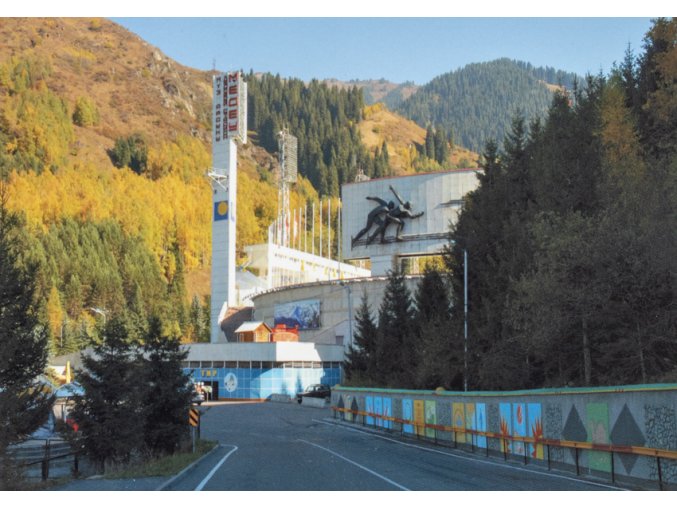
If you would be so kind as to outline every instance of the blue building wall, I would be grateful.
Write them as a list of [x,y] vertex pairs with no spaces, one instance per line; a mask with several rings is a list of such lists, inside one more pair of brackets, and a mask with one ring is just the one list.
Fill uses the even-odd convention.
[[308,385],[322,383],[332,387],[341,382],[341,367],[308,368],[286,367],[274,367],[272,368],[184,368],[184,372],[190,375],[195,382],[218,382],[218,398],[223,399],[265,399],[274,394],[285,394],[293,397],[297,392],[303,391]]

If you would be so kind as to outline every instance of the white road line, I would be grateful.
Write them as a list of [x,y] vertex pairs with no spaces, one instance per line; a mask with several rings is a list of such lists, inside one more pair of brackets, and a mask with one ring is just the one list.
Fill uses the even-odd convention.
[[414,448],[425,451],[444,455],[450,457],[485,464],[506,468],[548,477],[562,479],[614,490],[623,491],[628,491],[627,489],[594,482],[550,473],[542,472],[535,470],[513,466],[509,464],[497,463],[480,459],[450,453],[400,441],[355,428],[349,428],[342,425],[320,420],[314,419],[312,421],[341,428],[347,431],[351,431],[360,433],[378,438],[404,446]]
[[218,469],[220,467],[221,467],[231,454],[238,450],[238,446],[229,446],[227,447],[233,447],[233,449],[226,454],[212,469],[209,473],[195,489],[194,491],[201,491],[207,483],[212,477]]
[[356,466],[369,473],[389,483],[402,490],[406,491],[410,491],[409,489],[366,467],[343,456],[329,449],[319,445],[302,439],[297,439],[300,441],[321,449]]

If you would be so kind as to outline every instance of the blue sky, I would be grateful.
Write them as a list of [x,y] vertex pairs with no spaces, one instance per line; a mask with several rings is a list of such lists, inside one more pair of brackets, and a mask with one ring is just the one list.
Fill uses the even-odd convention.
[[284,77],[311,79],[337,78],[342,80],[380,78],[395,82],[413,81],[417,84],[424,84],[436,76],[459,68],[469,63],[487,61],[502,57],[529,62],[536,66],[548,66],[582,75],[609,71],[614,61],[621,62],[629,43],[636,54],[641,52],[643,38],[651,25],[650,18],[629,17],[617,18],[373,18],[229,18],[225,17],[117,18],[111,18],[184,65],[203,70],[211,69],[215,61],[217,70],[241,69],[277,73]]

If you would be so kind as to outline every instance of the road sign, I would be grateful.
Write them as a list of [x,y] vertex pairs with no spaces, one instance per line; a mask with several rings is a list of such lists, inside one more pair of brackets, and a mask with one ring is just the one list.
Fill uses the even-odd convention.
[[198,409],[192,408],[190,409],[189,410],[189,424],[194,427],[197,427],[199,424],[199,413]]

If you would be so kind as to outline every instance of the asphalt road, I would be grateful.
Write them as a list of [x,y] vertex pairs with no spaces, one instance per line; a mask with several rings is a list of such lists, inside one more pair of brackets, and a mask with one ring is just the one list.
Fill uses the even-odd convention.
[[550,473],[537,467],[503,462],[384,434],[365,431],[360,427],[334,423],[329,409],[320,409],[293,404],[271,403],[244,404],[230,403],[203,408],[201,428],[203,438],[219,441],[219,448],[166,489],[188,491],[202,490],[223,491],[379,491],[383,490],[464,491],[510,490],[515,491],[585,491],[617,489],[610,486],[560,474]]

